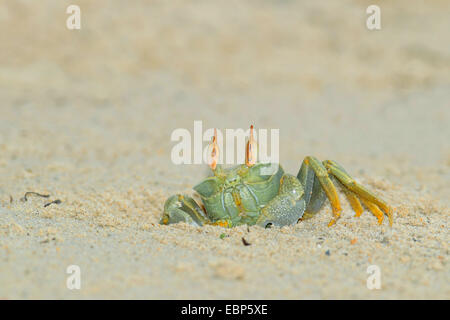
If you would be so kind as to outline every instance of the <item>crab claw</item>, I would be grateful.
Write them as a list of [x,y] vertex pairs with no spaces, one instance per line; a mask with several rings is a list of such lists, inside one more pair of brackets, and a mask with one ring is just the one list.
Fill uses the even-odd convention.
[[184,195],[179,194],[169,197],[166,201],[164,207],[164,211],[159,224],[165,224],[165,225],[174,223],[183,222],[193,225],[198,226],[202,226],[207,220],[206,215],[197,203],[191,197]]
[[256,222],[256,224],[264,228],[268,228],[272,225],[277,226],[283,226],[295,224],[303,215],[306,206],[303,187],[297,178],[289,174],[285,174],[282,179],[279,194],[268,203],[261,211],[261,213]]

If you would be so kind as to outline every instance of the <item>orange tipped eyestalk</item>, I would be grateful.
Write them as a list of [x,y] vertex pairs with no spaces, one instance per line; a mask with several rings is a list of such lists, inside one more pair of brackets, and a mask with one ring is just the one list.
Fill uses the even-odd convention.
[[219,148],[217,142],[217,129],[214,129],[214,135],[210,144],[208,148],[208,164],[213,171],[215,170],[218,163],[219,157]]
[[253,134],[253,125],[251,125],[250,130],[250,135],[249,140],[247,144],[246,151],[246,164],[249,168],[250,167],[256,164],[257,158],[257,144]]

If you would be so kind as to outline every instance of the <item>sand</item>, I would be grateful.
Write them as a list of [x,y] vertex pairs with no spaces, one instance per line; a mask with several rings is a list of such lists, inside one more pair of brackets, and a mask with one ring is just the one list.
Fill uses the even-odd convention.
[[[365,26],[365,9],[372,2],[340,1],[335,3],[311,1],[169,1],[77,1],[82,11],[82,29],[76,32],[65,29],[67,1],[28,1],[6,0],[0,8],[0,221],[0,299],[130,299],[450,299],[450,272],[448,263],[450,178],[450,48],[444,41],[450,29],[447,1],[400,1],[382,4],[382,30],[369,32]],[[368,211],[357,219],[341,193],[343,216],[334,227],[326,227],[332,215],[328,203],[316,217],[293,226],[265,230],[255,226],[226,229],[219,227],[194,227],[183,224],[162,227],[158,223],[166,197],[178,192],[193,194],[191,188],[210,173],[206,165],[174,165],[171,160],[171,133],[177,128],[193,129],[194,120],[202,120],[204,128],[280,128],[280,160],[286,171],[296,174],[305,155],[339,161],[354,177],[394,206],[394,226],[379,225]],[[69,290],[66,285],[68,265],[81,267],[81,289]],[[367,289],[368,267],[377,264],[381,273],[381,290]],[[28,190],[50,195],[48,199],[31,195],[21,200]],[[60,204],[43,205],[58,199]]]

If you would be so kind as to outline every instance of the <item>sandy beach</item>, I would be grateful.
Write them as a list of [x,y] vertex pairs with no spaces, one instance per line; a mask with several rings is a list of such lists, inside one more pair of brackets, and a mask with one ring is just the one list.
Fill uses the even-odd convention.
[[[450,299],[449,237],[450,173],[450,46],[444,42],[449,37],[448,0],[381,2],[382,30],[370,31],[366,27],[368,1],[203,1],[160,1],[78,0],[82,22],[80,31],[66,29],[68,1],[30,1],[4,0],[0,8],[0,219],[0,299]],[[201,120],[204,128],[279,128],[280,162],[286,171],[296,175],[305,156],[337,160],[354,177],[394,207],[394,225],[381,224],[368,211],[356,218],[342,193],[343,217],[332,227],[326,226],[333,215],[328,202],[317,216],[289,227],[265,229],[245,226],[230,229],[208,226],[199,228],[184,224],[162,226],[158,224],[166,198],[175,193],[194,194],[192,187],[211,173],[207,165],[175,165],[171,160],[171,133],[179,127],[192,131],[195,120]],[[68,265],[80,266],[81,289],[70,290],[66,285]],[[377,265],[381,273],[381,289],[367,289],[368,266]],[[50,197],[42,197],[25,192],[36,192]]]

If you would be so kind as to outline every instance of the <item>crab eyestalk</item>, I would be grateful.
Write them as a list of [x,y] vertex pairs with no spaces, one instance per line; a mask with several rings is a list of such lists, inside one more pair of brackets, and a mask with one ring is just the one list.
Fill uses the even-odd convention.
[[256,164],[257,158],[257,144],[253,134],[253,125],[251,125],[250,130],[250,135],[249,140],[247,144],[246,151],[246,164],[249,168],[250,167]]
[[208,147],[207,156],[208,154],[208,164],[213,171],[215,171],[218,163],[219,157],[219,148],[217,142],[217,129],[214,129],[214,135],[212,139],[212,141]]

